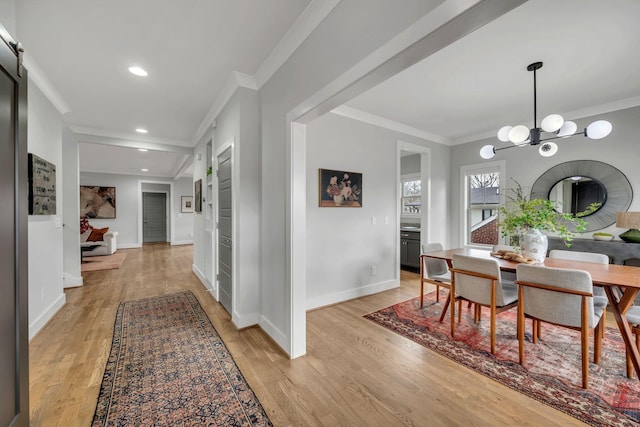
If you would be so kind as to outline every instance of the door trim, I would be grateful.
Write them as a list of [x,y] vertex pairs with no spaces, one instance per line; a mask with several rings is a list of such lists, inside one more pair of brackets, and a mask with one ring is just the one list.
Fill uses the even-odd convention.
[[[174,191],[174,184],[171,182],[155,180],[146,180],[142,179],[138,181],[138,187],[137,196],[138,200],[137,223],[137,247],[142,247],[143,241],[143,192],[167,192],[165,191],[142,190],[142,184],[158,184],[169,185],[169,194],[166,196],[169,203],[167,214],[167,219],[169,222],[169,233],[167,237],[168,239],[167,243],[173,245],[175,229],[175,222],[173,214],[175,210],[174,201],[175,192]],[[133,245],[129,245],[126,247],[134,247]]]
[[[170,226],[172,223],[170,216],[171,214],[170,197],[170,192],[161,190],[142,190],[143,208],[142,216],[144,217],[144,193],[165,194],[165,233],[166,237],[165,239],[166,243],[172,243],[169,241],[170,237]],[[143,242],[144,244],[144,220],[143,223]]]
[[231,174],[232,179],[231,192],[231,204],[232,208],[231,223],[232,246],[231,251],[232,255],[231,266],[232,300],[231,302],[232,310],[231,314],[233,323],[238,327],[242,327],[239,321],[239,315],[236,310],[237,294],[237,275],[238,271],[237,267],[238,257],[237,220],[238,210],[237,205],[238,177],[236,168],[237,160],[237,153],[235,149],[235,136],[232,140],[222,143],[219,147],[215,149],[212,164],[214,167],[214,174],[212,193],[214,211],[212,215],[214,219],[214,235],[211,240],[212,244],[212,255],[214,262],[214,297],[218,302],[220,297],[219,290],[219,283],[217,279],[219,272],[219,256],[217,251],[219,238],[219,228],[215,225],[219,222],[218,213],[218,199],[219,183],[217,174],[218,170],[218,159],[221,154],[228,149],[230,149]]

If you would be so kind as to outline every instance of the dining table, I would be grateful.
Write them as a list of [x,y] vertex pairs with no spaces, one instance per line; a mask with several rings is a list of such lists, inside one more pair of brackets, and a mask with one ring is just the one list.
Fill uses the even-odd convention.
[[[631,327],[626,318],[625,314],[634,301],[640,290],[640,267],[615,264],[601,264],[569,260],[546,258],[540,266],[571,269],[586,271],[590,274],[593,285],[602,287],[607,295],[611,308],[636,374],[636,378],[640,379],[640,353],[636,346]],[[515,272],[518,262],[493,257],[489,250],[470,248],[455,248],[447,250],[423,253],[423,256],[446,261],[448,266],[452,268],[453,256],[457,254],[487,259],[495,259],[500,266],[501,271]],[[450,304],[452,321],[455,313],[455,298],[447,298]],[[620,289],[621,293],[615,290]]]

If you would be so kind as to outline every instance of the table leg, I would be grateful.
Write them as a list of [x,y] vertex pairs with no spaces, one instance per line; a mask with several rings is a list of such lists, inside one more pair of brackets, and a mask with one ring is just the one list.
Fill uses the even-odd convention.
[[640,381],[640,354],[636,346],[630,326],[625,315],[629,307],[633,302],[640,289],[632,288],[627,288],[623,290],[623,294],[619,300],[615,296],[611,287],[604,287],[605,291],[610,302],[615,319],[624,341],[627,353],[629,355],[637,377]]

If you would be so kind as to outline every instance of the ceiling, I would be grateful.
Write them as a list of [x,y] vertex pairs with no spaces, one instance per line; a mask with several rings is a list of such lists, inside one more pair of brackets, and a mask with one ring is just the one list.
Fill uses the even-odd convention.
[[[80,138],[80,171],[175,177],[189,175],[190,153],[196,142],[199,128],[235,72],[254,77],[286,32],[319,1],[303,0],[192,0],[186,8],[181,2],[151,0],[91,2],[84,0],[20,0],[17,4],[17,35],[32,59],[59,94],[67,111],[62,118]],[[532,0],[336,109],[337,113],[396,128],[448,145],[494,136],[501,125],[533,124],[533,75],[525,69],[530,62],[543,61],[545,66],[537,73],[539,118],[553,112],[572,119],[640,104],[640,55],[635,54],[635,45],[640,39],[640,2],[636,0]],[[126,71],[131,65],[143,66],[150,74],[143,79]],[[134,133],[139,126],[150,130],[145,136]],[[138,147],[151,148],[146,152],[137,151]]]

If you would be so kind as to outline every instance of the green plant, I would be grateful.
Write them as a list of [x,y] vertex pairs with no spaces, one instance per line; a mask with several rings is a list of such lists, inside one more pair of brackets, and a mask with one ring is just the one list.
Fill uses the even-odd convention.
[[529,229],[535,229],[555,233],[564,240],[565,246],[570,247],[574,234],[567,225],[573,225],[578,233],[585,230],[587,222],[581,218],[593,212],[601,205],[597,203],[593,203],[585,210],[574,215],[570,213],[561,213],[552,201],[545,199],[531,199],[525,195],[519,182],[512,178],[516,186],[509,190],[511,194],[507,195],[505,203],[499,208],[499,225],[502,237],[516,236]]
[[207,170],[206,175],[208,176],[212,175],[212,166],[209,166]]
[[603,232],[596,232],[592,234],[595,236],[599,236],[612,237],[613,235],[609,233]]

